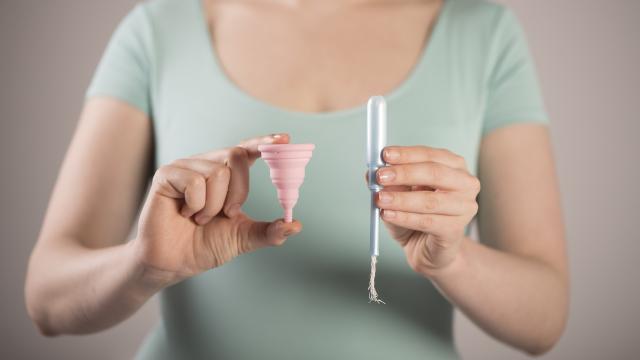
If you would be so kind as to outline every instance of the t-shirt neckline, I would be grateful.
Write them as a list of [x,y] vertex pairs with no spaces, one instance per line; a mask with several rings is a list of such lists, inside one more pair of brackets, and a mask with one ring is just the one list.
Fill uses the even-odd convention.
[[[222,81],[225,90],[247,103],[261,108],[266,111],[280,115],[295,118],[321,119],[342,118],[366,112],[366,103],[342,109],[323,112],[308,112],[290,109],[275,105],[250,94],[238,86],[223,69],[217,55],[207,21],[204,0],[193,0],[195,6],[197,21],[201,39],[205,40],[204,48],[206,52],[207,61],[216,75]],[[416,63],[401,83],[383,95],[389,105],[391,104],[408,92],[417,83],[421,80],[427,68],[428,60],[432,58],[435,46],[440,40],[447,14],[450,0],[444,0],[440,10],[434,21],[431,32],[427,38]]]

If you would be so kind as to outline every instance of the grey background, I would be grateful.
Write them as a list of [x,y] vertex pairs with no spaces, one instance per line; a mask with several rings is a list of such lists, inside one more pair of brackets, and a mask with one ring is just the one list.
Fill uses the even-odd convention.
[[[544,359],[637,359],[640,348],[640,294],[636,256],[640,251],[637,234],[640,174],[638,167],[640,115],[640,1],[552,0],[510,0],[505,2],[515,10],[524,25],[536,60],[547,105],[550,113],[567,226],[572,276],[572,295],[570,321],[564,338]],[[83,93],[116,22],[134,5],[132,0],[99,1],[95,0],[71,1],[1,0],[0,5],[0,197],[2,201],[0,216],[0,359],[117,359],[130,358],[150,327],[157,321],[157,302],[153,300],[134,316],[117,327],[96,335],[50,339],[41,337],[27,318],[23,300],[23,283],[28,255],[36,239],[47,201],[82,105]],[[523,359],[527,357],[489,338],[462,316],[456,316],[456,335],[461,354],[467,359]]]

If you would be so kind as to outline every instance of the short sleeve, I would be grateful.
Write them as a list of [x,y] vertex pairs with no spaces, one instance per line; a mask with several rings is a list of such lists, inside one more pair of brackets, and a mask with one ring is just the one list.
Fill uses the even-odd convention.
[[96,69],[85,95],[86,99],[95,96],[110,96],[126,102],[150,116],[151,111],[150,88],[151,46],[151,28],[143,4],[137,4],[121,21],[113,33]]
[[503,8],[495,30],[488,69],[486,106],[484,115],[482,132],[484,136],[494,129],[518,122],[534,122],[547,124],[549,120],[544,105],[533,60],[529,51],[523,30],[514,14],[507,8]]

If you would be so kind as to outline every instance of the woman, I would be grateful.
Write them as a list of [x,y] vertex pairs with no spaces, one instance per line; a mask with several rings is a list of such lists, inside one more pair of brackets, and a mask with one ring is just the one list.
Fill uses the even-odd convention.
[[[468,0],[246,1],[153,0],[136,6],[115,31],[88,90],[85,107],[54,191],[38,243],[33,251],[26,283],[26,301],[30,315],[44,335],[93,333],[126,319],[155,293],[161,293],[162,321],[136,355],[142,359],[215,358],[225,359],[398,358],[457,358],[452,337],[452,308],[457,307],[494,338],[534,355],[548,351],[562,334],[567,315],[568,279],[562,221],[546,118],[531,59],[521,29],[513,14],[500,5]],[[368,192],[363,176],[365,99],[383,93],[389,106],[389,144],[382,154],[389,166],[377,172],[377,180],[386,187],[377,200],[387,229],[382,234],[377,285],[387,305],[367,304],[368,238]],[[294,142],[317,144],[295,214],[303,222],[263,221],[281,213],[265,165],[258,160],[257,144]],[[481,244],[470,240],[468,226],[477,210]],[[137,231],[129,242],[126,237],[141,204]],[[155,170],[147,195],[145,185]]]

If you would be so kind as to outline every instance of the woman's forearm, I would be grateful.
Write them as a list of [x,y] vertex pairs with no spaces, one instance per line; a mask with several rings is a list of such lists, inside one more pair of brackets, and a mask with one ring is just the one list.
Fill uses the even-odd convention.
[[149,274],[137,260],[135,252],[131,243],[98,249],[91,249],[79,246],[75,241],[65,241],[69,246],[43,247],[37,248],[33,255],[37,260],[32,259],[27,277],[26,290],[28,312],[43,334],[51,336],[66,333],[75,334],[95,332],[112,326],[128,317],[164,285],[162,280]]
[[533,354],[539,354],[549,350],[559,338],[565,326],[568,304],[568,282],[561,273],[543,262],[497,250],[465,237],[458,257],[452,264],[431,278],[435,284],[446,297],[479,326],[493,336],[507,343]]

